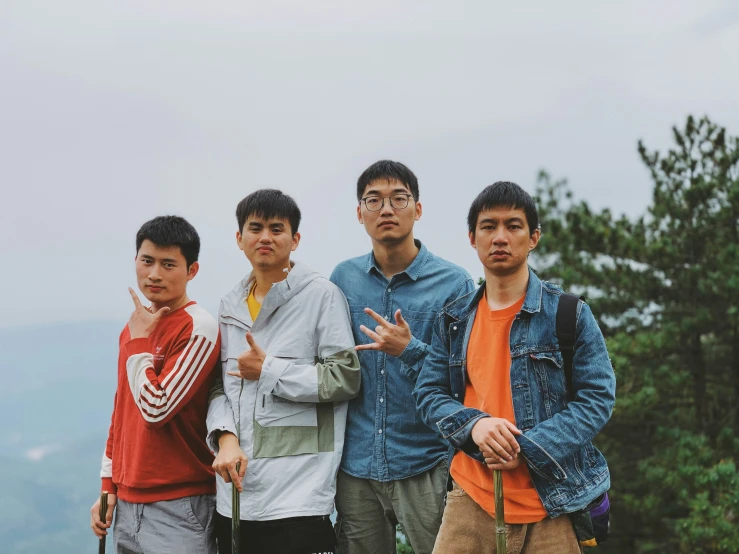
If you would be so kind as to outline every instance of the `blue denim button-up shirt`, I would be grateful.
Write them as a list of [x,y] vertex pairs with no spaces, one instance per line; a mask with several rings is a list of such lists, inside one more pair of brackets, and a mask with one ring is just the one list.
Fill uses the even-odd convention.
[[[515,422],[523,434],[516,437],[531,474],[532,481],[549,516],[553,517],[582,509],[609,488],[610,478],[605,458],[592,444],[593,439],[610,418],[615,400],[615,377],[602,334],[589,307],[583,302],[578,303],[572,379],[572,400],[568,391],[561,352],[555,333],[556,314],[562,289],[539,279],[531,270],[523,307],[513,322],[510,333],[511,364],[510,375]],[[487,413],[464,405],[467,376],[468,343],[478,304],[485,290],[482,286],[477,292],[447,305],[436,320],[432,344],[414,391],[420,414],[429,425],[438,429],[453,447],[483,462],[482,456],[470,436],[473,425]]]
[[475,289],[468,273],[461,268],[432,254],[417,240],[420,251],[407,269],[388,280],[377,266],[372,253],[342,262],[335,269],[330,278],[345,294],[350,308],[354,337],[357,345],[374,342],[359,329],[361,324],[373,330],[378,324],[362,310],[368,307],[395,324],[394,313],[399,308],[414,337],[397,359],[380,351],[359,351],[362,376],[361,394],[350,402],[341,469],[352,476],[381,481],[393,481],[413,476],[434,466],[447,455],[448,446],[439,433],[424,424],[416,411],[412,391],[430,344],[434,319],[445,305]]

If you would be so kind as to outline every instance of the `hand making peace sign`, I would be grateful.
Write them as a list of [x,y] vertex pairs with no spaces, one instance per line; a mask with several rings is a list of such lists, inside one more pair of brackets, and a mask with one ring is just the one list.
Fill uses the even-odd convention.
[[396,324],[391,323],[369,308],[365,308],[363,311],[380,324],[375,328],[374,332],[362,324],[359,329],[376,342],[358,345],[354,348],[358,351],[365,350],[379,350],[397,358],[405,349],[409,343],[412,337],[410,326],[403,317],[400,309],[396,310],[395,317]]
[[170,311],[170,307],[162,307],[157,312],[153,313],[148,309],[142,305],[138,297],[131,287],[128,290],[131,295],[135,308],[129,320],[128,325],[129,331],[132,339],[141,338],[148,338],[164,315]]

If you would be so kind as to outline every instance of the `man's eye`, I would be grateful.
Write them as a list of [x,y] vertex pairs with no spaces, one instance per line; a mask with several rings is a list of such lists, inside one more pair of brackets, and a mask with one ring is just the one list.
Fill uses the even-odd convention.
[[366,200],[366,204],[370,206],[374,207],[380,204],[380,199],[378,198],[369,198]]
[[522,227],[518,225],[512,225],[508,227],[511,229],[519,229]]

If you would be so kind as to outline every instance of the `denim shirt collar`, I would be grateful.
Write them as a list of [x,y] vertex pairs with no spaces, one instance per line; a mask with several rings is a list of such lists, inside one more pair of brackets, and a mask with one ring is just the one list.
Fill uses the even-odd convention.
[[[420,275],[429,255],[427,248],[418,239],[414,239],[415,245],[419,248],[419,252],[411,264],[401,273],[405,273],[408,277],[414,281],[416,281]],[[373,252],[370,252],[367,256],[367,261],[365,271],[368,273],[374,269],[379,275],[384,275],[378,266]]]
[[[451,303],[444,308],[444,313],[458,321],[466,319],[469,315],[476,307],[485,292],[485,281],[474,292],[462,297]],[[543,286],[541,281],[535,273],[529,267],[529,278],[524,303],[521,311],[533,314],[541,311],[542,288]]]

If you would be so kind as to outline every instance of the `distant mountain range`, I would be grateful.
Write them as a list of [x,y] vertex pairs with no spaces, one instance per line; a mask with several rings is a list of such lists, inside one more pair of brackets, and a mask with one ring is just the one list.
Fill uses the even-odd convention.
[[0,331],[0,478],[0,542],[2,552],[13,554],[52,552],[56,554],[77,554],[97,551],[97,541],[89,527],[89,510],[99,493],[99,468],[110,419],[116,382],[118,339],[123,323],[87,322]]

